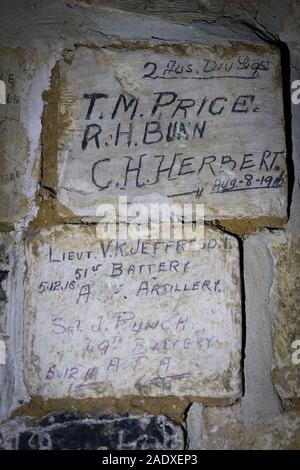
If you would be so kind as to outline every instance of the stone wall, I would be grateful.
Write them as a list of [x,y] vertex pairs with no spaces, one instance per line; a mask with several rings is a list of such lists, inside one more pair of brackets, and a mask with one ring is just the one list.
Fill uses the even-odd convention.
[[[299,282],[299,197],[300,112],[291,100],[291,82],[300,78],[300,3],[296,1],[153,1],[3,1],[0,6],[0,78],[6,85],[6,104],[0,104],[1,201],[0,218],[1,239],[0,266],[0,447],[6,449],[286,449],[300,448],[300,366],[295,359],[295,341],[300,340]],[[181,238],[159,235],[149,238],[146,213],[141,212],[138,240],[125,240],[124,231],[128,226],[124,211],[138,206],[141,211],[159,204],[180,207],[194,202],[193,210],[185,212],[170,229],[176,230],[183,220],[185,232]],[[106,238],[103,205],[112,212],[117,223]],[[204,238],[195,247],[187,235],[197,224],[204,230]],[[204,214],[195,210],[195,204],[204,206]]]

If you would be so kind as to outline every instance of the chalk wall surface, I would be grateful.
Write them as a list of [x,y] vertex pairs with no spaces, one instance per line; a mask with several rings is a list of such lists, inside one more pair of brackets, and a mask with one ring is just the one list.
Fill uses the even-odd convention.
[[[291,83],[300,78],[300,2],[225,1],[81,1],[1,1],[0,82],[6,96],[0,105],[0,449],[300,449],[300,313],[299,309],[300,223],[299,202],[300,107],[291,101]],[[150,210],[159,205],[192,208],[177,219],[187,230],[202,222],[203,236],[196,248],[185,235],[175,238],[171,233],[148,236],[148,214],[157,225],[157,213]],[[139,208],[140,235],[134,240],[117,237],[135,215],[134,208]],[[113,222],[107,235],[105,222]],[[103,219],[103,207],[111,212]]]

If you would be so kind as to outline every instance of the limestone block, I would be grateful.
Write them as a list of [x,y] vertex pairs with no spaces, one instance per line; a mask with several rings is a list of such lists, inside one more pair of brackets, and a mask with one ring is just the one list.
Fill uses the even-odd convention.
[[265,242],[266,232],[262,232],[246,238],[244,245],[244,273],[245,295],[246,338],[244,368],[245,391],[242,402],[243,423],[258,422],[281,415],[281,407],[277,392],[274,386],[271,373],[273,353],[271,318],[272,307],[270,303],[270,293],[274,272],[274,268],[270,254]]
[[123,415],[78,415],[71,413],[57,413],[44,417],[35,427],[26,427],[24,423],[11,422],[3,426],[0,435],[0,449],[27,450],[156,450],[182,450],[184,446],[183,430],[180,426],[165,416],[157,416],[145,415],[141,416]]
[[182,397],[196,396],[207,402],[233,402],[240,394],[241,324],[239,256],[237,239],[214,229],[206,228],[205,238],[198,251],[190,250],[190,243],[184,240],[156,241],[132,241],[98,240],[95,226],[64,225],[29,233],[26,242],[26,264],[24,328],[25,362],[26,384],[30,394],[51,398],[70,396],[77,398],[110,396],[119,397],[129,395],[162,397],[172,395]]
[[299,415],[294,412],[285,413],[279,416],[263,420],[259,424],[256,422],[245,424],[242,419],[241,403],[238,402],[230,407],[205,407],[203,415],[204,427],[204,450],[262,450],[299,449],[300,422]]
[[277,232],[266,237],[266,243],[273,260],[274,270],[274,276],[270,294],[271,305],[274,307],[271,311],[272,327],[272,335],[274,351],[274,357],[272,367],[272,376],[278,393],[285,406],[300,405],[300,365],[299,361],[300,319],[300,311],[299,306],[300,300],[300,296],[298,287],[300,278],[299,276],[300,260],[300,238],[293,238],[289,233]]
[[[297,288],[299,281],[300,251],[299,238],[293,238],[288,232],[274,231],[265,231],[248,237],[245,243],[245,265],[249,275],[245,277],[246,285],[246,313],[257,312],[255,321],[251,322],[252,332],[250,338],[256,336],[261,340],[249,344],[248,355],[254,359],[252,366],[252,381],[260,384],[261,391],[259,403],[265,403],[265,408],[271,410],[270,403],[274,404],[272,411],[276,410],[276,404],[270,387],[271,375],[278,394],[286,407],[300,403],[300,366],[297,360],[297,342],[300,338],[299,290]],[[261,295],[257,295],[258,289],[255,284],[260,284]],[[258,401],[257,389],[252,402]],[[268,382],[262,377],[269,377]],[[264,372],[260,368],[264,364]],[[263,417],[263,409],[260,413]],[[253,374],[257,376],[255,380]]]
[[[286,194],[287,184],[283,105],[282,100],[280,54],[278,50],[271,46],[233,42],[231,46],[161,45],[145,43],[100,49],[81,47],[65,56],[55,73],[52,101],[56,103],[57,127],[49,138],[52,143],[52,158],[57,158],[57,173],[52,182],[60,202],[78,216],[95,217],[99,204],[110,203],[117,206],[119,196],[127,196],[129,202],[204,203],[206,219],[243,217],[256,218],[264,216],[281,217],[286,216]],[[53,168],[53,161],[48,160],[49,168]],[[47,179],[47,161],[44,173]]]
[[22,361],[23,357],[22,350],[22,334],[23,322],[22,318],[23,304],[23,265],[24,258],[22,257],[23,249],[23,243],[20,242],[18,234],[11,232],[1,232],[0,235],[0,422],[9,415],[11,411],[25,401],[27,397],[27,393],[24,387],[23,378]]
[[186,419],[187,445],[188,450],[203,450],[203,431],[204,433],[203,424],[203,407],[201,403],[193,403],[187,411],[186,415]]
[[8,330],[7,326],[9,314],[11,307],[11,303],[10,294],[13,280],[12,277],[12,258],[11,254],[13,241],[13,234],[8,232],[6,233],[0,233],[0,422],[3,415],[9,407],[9,403],[7,403],[7,396],[5,388],[5,383],[7,383],[7,363],[8,357],[7,353],[9,336],[8,335]]
[[6,103],[0,105],[0,198],[2,202],[0,208],[0,223],[11,224],[19,221],[27,215],[34,205],[34,195],[40,170],[37,165],[37,149],[39,128],[36,119],[40,124],[40,117],[35,94],[40,89],[34,79],[38,66],[37,56],[34,50],[0,48],[0,79],[4,81],[6,90]]

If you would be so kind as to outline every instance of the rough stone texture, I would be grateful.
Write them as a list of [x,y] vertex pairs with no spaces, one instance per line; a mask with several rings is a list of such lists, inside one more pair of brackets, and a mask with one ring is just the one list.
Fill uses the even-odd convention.
[[23,353],[22,348],[23,344],[22,337],[23,277],[23,269],[22,246],[18,233],[9,232],[5,233],[0,233],[0,345],[1,352],[0,361],[0,422],[9,415],[12,410],[24,402],[28,397],[23,381],[22,360]]
[[241,336],[239,264],[238,245],[234,238],[212,229],[206,229],[205,240],[198,251],[189,250],[189,241],[142,241],[130,242],[102,241],[97,238],[95,227],[79,226],[64,226],[28,235],[26,255],[27,270],[25,288],[25,341],[26,383],[31,394],[52,398],[57,398],[68,395],[76,397],[120,396],[130,394],[149,396],[199,396],[205,400],[234,400],[240,395],[240,358]]
[[[300,225],[299,207],[300,203],[300,133],[299,135],[300,118],[299,105],[291,104],[291,108],[292,120],[291,124],[292,128],[292,135],[291,135],[293,150],[293,168],[294,180],[290,208],[290,216],[289,221],[286,227],[287,232],[291,234],[292,237],[298,238]],[[296,38],[298,39],[298,32],[294,32],[293,40],[290,45],[291,61],[291,76],[290,78],[291,82],[299,79],[300,73],[300,46]]]
[[9,246],[12,241],[12,233],[1,233],[0,236],[0,338],[1,344],[0,365],[4,365],[6,361],[6,347],[5,336],[7,315],[9,296],[10,273],[11,265],[10,267],[9,250]]
[[[258,357],[246,350],[245,367],[245,396],[243,402],[224,408],[205,407],[203,413],[205,423],[201,420],[205,448],[219,449],[244,448],[300,448],[299,413],[288,412],[286,407],[297,404],[299,368],[289,362],[292,351],[289,346],[298,333],[298,299],[295,287],[299,263],[299,256],[300,152],[300,105],[291,105],[291,123],[288,114],[290,81],[300,79],[300,4],[298,0],[284,2],[277,0],[243,2],[239,0],[208,0],[174,1],[160,0],[156,2],[123,0],[54,0],[50,2],[43,0],[2,0],[0,6],[1,27],[0,36],[1,48],[36,50],[42,60],[42,73],[34,76],[32,107],[24,123],[31,126],[26,132],[31,146],[28,174],[31,174],[35,159],[48,160],[43,135],[41,149],[39,140],[41,127],[43,98],[47,104],[50,72],[56,60],[62,63],[63,50],[74,50],[83,45],[100,48],[106,45],[116,52],[125,42],[184,43],[231,46],[231,41],[241,41],[256,44],[261,36],[260,44],[268,48],[267,42],[281,43],[285,83],[287,155],[289,179],[289,221],[283,228],[282,235],[276,234],[276,244],[263,233],[260,252],[265,263],[255,274],[257,281],[257,296],[262,295],[261,301],[254,299],[266,333],[266,339],[270,339],[269,319],[271,319],[275,347],[272,373],[275,385],[285,407],[281,415],[275,416],[278,409],[274,393],[270,393],[270,343],[263,346],[260,328],[262,322],[252,313],[254,308],[245,301],[246,321],[246,346],[251,344],[262,351],[266,367],[262,370]],[[0,391],[1,407],[0,420],[7,419],[13,410],[30,398],[22,384],[22,296],[23,256],[20,241],[24,233],[21,225],[18,229],[16,239],[9,249],[12,268],[1,282],[8,301],[5,305],[5,314],[1,318],[1,328],[6,325],[5,340],[5,364],[0,366]],[[64,399],[60,400],[44,400],[34,397],[27,405],[16,411],[21,415],[43,416],[51,410],[67,410],[75,406],[87,410],[101,409],[101,414],[111,409],[112,401]],[[65,222],[72,215],[59,207],[60,219],[57,215],[58,204],[54,192],[45,187],[40,189],[36,202],[39,206],[38,217],[34,219],[35,226]],[[260,217],[260,222],[255,219],[229,219],[225,229],[241,235],[254,232],[258,227],[279,227],[278,221]],[[122,404],[122,411],[136,409],[137,402],[141,413],[147,400],[140,396],[136,401],[129,399]],[[166,406],[166,398],[154,398],[149,413],[161,414],[161,408]],[[18,224],[25,225],[35,217],[35,209],[32,205],[24,220],[24,213],[18,215]],[[28,192],[22,181],[20,185],[10,185],[13,191],[23,193],[32,201],[33,189]],[[47,186],[51,174],[38,167],[36,174],[42,173],[41,183]],[[245,411],[247,397],[251,399],[247,406],[255,418],[251,424],[246,418]],[[8,214],[16,203],[10,199],[2,211]],[[28,111],[28,96],[22,95],[21,106]],[[2,227],[10,228],[16,219],[12,217],[8,222],[1,222]],[[52,74],[51,92],[55,87],[55,73],[58,69],[58,64]],[[17,434],[22,421],[17,420],[14,425]],[[262,286],[270,293],[270,306]],[[254,239],[246,241],[246,246],[255,245]],[[26,182],[36,188],[36,180]],[[268,117],[260,128],[262,132]],[[293,169],[296,181],[293,187]],[[6,425],[1,423],[2,434]],[[9,270],[6,263],[2,270]],[[262,419],[262,413],[270,418]],[[251,388],[251,377],[255,379]],[[271,406],[267,403],[272,396]]]
[[39,146],[40,128],[40,117],[39,113],[42,103],[41,91],[44,84],[44,65],[35,49],[24,49],[0,48],[0,79],[3,79],[6,85],[6,104],[0,105],[0,151],[1,155],[0,168],[0,198],[3,203],[0,208],[0,225],[12,225],[18,222],[22,222],[33,215],[35,210],[34,201],[35,192],[40,174]]
[[98,416],[86,415],[77,415],[69,413],[61,413],[48,416],[41,420],[37,426],[27,428],[24,424],[14,422],[6,424],[0,433],[0,448],[5,449],[30,450],[150,450],[182,450],[184,446],[183,431],[180,426],[164,416],[152,416],[146,415],[138,417],[127,415],[123,416],[115,415]]
[[237,403],[229,407],[208,407],[204,408],[203,417],[203,448],[206,450],[237,450],[241,449],[248,450],[253,450],[257,449],[262,450],[299,449],[300,427],[300,421],[299,414],[294,412],[263,420],[259,422],[245,423],[242,418],[241,403]]
[[246,341],[244,367],[245,391],[242,401],[243,418],[245,422],[262,421],[280,414],[280,403],[272,379],[271,371],[273,354],[271,318],[274,306],[270,300],[270,291],[274,274],[274,267],[269,252],[263,241],[266,235],[262,232],[246,239],[244,245],[244,272],[246,313]]
[[294,350],[292,347],[293,342],[300,339],[300,314],[299,303],[300,299],[298,286],[299,282],[300,244],[300,240],[279,232],[266,236],[265,242],[273,261],[274,269],[273,281],[270,292],[270,302],[273,306],[272,317],[272,335],[274,351],[274,357],[272,367],[272,374],[275,386],[279,395],[285,406],[300,405],[300,377],[299,364],[293,364],[292,357]]
[[186,419],[187,443],[187,450],[199,450],[203,449],[203,405],[200,403],[192,403],[187,412]]
[[128,202],[146,202],[185,203],[196,201],[205,204],[206,219],[241,217],[286,217],[286,159],[279,50],[271,46],[233,42],[231,46],[197,46],[192,44],[174,45],[148,43],[134,44],[125,43],[117,47],[100,49],[81,47],[60,62],[57,87],[53,92],[52,100],[58,100],[57,127],[48,136],[52,143],[57,139],[57,181],[53,181],[60,202],[78,216],[96,216],[99,203],[110,203],[117,206],[119,196],[127,195]]
[[[296,287],[299,282],[299,240],[278,231],[265,231],[249,237],[245,243],[245,263],[246,313],[248,320],[248,342],[246,349],[245,371],[246,375],[246,393],[243,400],[246,412],[252,419],[268,417],[278,413],[278,402],[274,393],[274,385],[285,407],[300,404],[300,379],[299,366],[292,361],[293,348],[292,343],[300,337],[300,326],[299,295]],[[264,282],[258,285],[257,272],[261,272]],[[261,396],[260,407],[256,404],[258,396]],[[251,333],[256,326],[255,335]]]

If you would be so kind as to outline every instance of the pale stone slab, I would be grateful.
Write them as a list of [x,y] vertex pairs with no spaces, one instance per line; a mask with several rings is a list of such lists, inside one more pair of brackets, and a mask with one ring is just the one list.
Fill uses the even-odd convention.
[[244,423],[259,422],[279,416],[281,412],[280,401],[273,382],[271,372],[273,352],[271,320],[271,314],[273,307],[270,301],[270,290],[274,273],[274,268],[270,254],[265,243],[265,238],[269,232],[261,232],[249,236],[244,243],[244,276],[246,301],[245,305],[246,319],[246,339],[244,369],[245,392],[242,399],[242,410]]
[[0,365],[4,365],[6,362],[6,347],[5,342],[4,340],[0,340]]
[[129,204],[137,201],[179,203],[197,202],[205,204],[206,219],[244,217],[256,218],[261,216],[282,217],[286,215],[287,176],[280,60],[280,51],[273,47],[233,42],[231,46],[199,46],[184,44],[179,46],[144,44],[131,49],[80,47],[60,62],[59,86],[54,94],[58,104],[58,135],[57,180],[57,198],[75,214],[81,216],[96,216],[98,204],[111,203],[117,206],[119,196],[127,196]]
[[35,166],[37,157],[36,153],[36,134],[39,130],[36,120],[40,122],[35,93],[39,91],[39,87],[34,80],[37,68],[37,57],[34,50],[0,48],[0,78],[5,83],[6,95],[6,104],[0,104],[0,195],[1,202],[0,211],[0,223],[12,224],[19,221],[27,215],[34,205],[34,195],[40,170]]
[[203,450],[203,435],[204,431],[203,414],[203,405],[200,403],[193,403],[189,408],[186,415],[186,427],[188,447],[189,450]]
[[295,360],[296,356],[295,342],[300,339],[299,291],[298,287],[300,259],[300,242],[299,237],[293,237],[287,232],[266,230],[252,235],[245,240],[245,271],[246,307],[247,328],[250,332],[246,348],[245,373],[246,395],[246,407],[245,411],[253,418],[271,417],[279,413],[278,394],[285,407],[299,405],[300,399],[300,364]]
[[23,253],[24,245],[20,240],[20,234],[13,232],[0,232],[0,422],[6,419],[11,413],[16,408],[27,400],[28,396],[23,383],[23,323],[22,319],[23,309],[23,281],[24,259]]
[[[273,261],[274,267],[274,274],[270,294],[271,313],[272,331],[274,354],[272,366],[272,375],[276,389],[281,399],[286,406],[292,406],[300,403],[300,368],[299,361],[295,360],[299,355],[300,324],[299,305],[300,298],[298,286],[299,282],[300,252],[300,241],[299,237],[292,237],[291,233],[276,232],[265,235],[265,242]],[[295,342],[298,342],[297,346],[298,356],[295,347]]]
[[198,251],[187,250],[189,243],[182,241],[151,241],[128,242],[102,241],[97,238],[94,226],[64,225],[29,234],[26,243],[26,256],[27,268],[25,284],[24,340],[26,384],[31,395],[39,395],[47,398],[72,397],[90,397],[136,395],[151,396],[195,396],[205,400],[231,402],[240,395],[241,324],[239,259],[238,244],[235,238],[213,229],[207,229],[205,240]]

